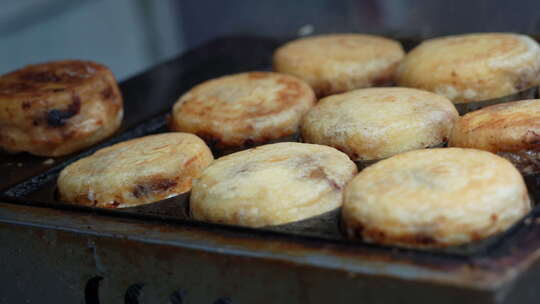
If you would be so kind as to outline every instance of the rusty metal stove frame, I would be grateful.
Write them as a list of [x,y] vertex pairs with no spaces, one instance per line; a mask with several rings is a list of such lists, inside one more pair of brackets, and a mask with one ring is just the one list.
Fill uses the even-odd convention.
[[[65,303],[375,303],[539,303],[540,293],[536,287],[540,274],[540,210],[538,206],[524,219],[510,230],[485,244],[453,250],[424,251],[345,242],[315,235],[297,235],[285,229],[263,230],[203,223],[165,215],[97,209],[59,204],[37,198],[52,194],[55,174],[68,163],[101,147],[125,139],[159,131],[163,124],[163,115],[181,93],[193,85],[206,79],[229,73],[267,68],[273,50],[279,43],[273,40],[257,38],[221,38],[122,83],[121,87],[126,103],[126,118],[119,135],[80,154],[56,159],[54,164],[29,155],[3,156],[0,166],[2,173],[0,203],[0,303],[60,302]],[[536,199],[540,185],[538,177],[528,177],[527,182],[532,195]]]

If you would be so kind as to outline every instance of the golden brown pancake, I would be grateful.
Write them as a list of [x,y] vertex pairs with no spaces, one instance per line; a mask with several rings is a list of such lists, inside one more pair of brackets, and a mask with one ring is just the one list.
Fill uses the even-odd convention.
[[116,208],[131,207],[158,201],[189,191],[191,187],[193,179],[198,177],[201,173],[212,161],[213,157],[209,149],[201,139],[192,134],[175,132],[148,136],[127,141],[99,150],[92,155],[79,160],[68,166],[60,173],[57,184],[61,200],[69,203],[106,208]]
[[274,54],[273,67],[275,71],[296,76],[304,80],[312,86],[317,96],[322,97],[361,88],[376,86],[385,86],[393,84],[395,71],[399,62],[404,57],[404,52],[399,42],[383,37],[359,34],[331,34],[304,38],[292,41],[279,48]]
[[456,123],[449,141],[449,146],[479,149],[499,154],[514,163],[523,174],[540,173],[540,99],[511,102],[487,107],[464,115]]
[[251,72],[226,76],[206,81],[196,86],[180,97],[174,106],[171,122],[171,130],[193,133],[206,140],[211,146],[221,150],[235,147],[240,148],[249,147],[266,143],[270,141],[290,136],[297,133],[300,120],[305,113],[314,105],[315,99],[313,91],[306,83],[292,76],[268,72]]
[[484,33],[450,36],[426,40],[410,52],[401,63],[397,73],[397,85],[428,90],[447,97],[455,103],[467,103],[492,99],[510,95],[540,84],[540,47],[537,42],[527,36],[507,33]]
[[443,247],[462,244],[485,238],[505,230],[524,216],[531,208],[527,190],[521,175],[510,162],[489,152],[471,149],[451,148],[418,150],[400,154],[379,162],[365,169],[352,180],[346,188],[342,215],[344,231],[349,237],[362,239],[367,242],[410,247]]
[[0,148],[12,153],[25,152],[43,156],[62,156],[86,148],[114,133],[120,126],[123,115],[123,106],[122,97],[114,77],[110,70],[103,65],[86,61],[60,61],[28,66],[0,77]]

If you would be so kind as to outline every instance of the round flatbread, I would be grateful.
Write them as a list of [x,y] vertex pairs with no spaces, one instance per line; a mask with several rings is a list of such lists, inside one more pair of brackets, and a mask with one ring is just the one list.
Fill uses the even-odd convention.
[[342,210],[342,223],[346,234],[352,238],[360,238],[367,242],[412,247],[443,247],[462,244],[485,238],[505,230],[529,212],[531,205],[523,178],[510,162],[491,153],[479,150],[455,148],[441,148],[407,152],[379,162],[365,169],[350,182],[346,189],[344,203]]
[[65,202],[89,206],[107,208],[117,208],[130,207],[159,201],[189,191],[191,187],[193,179],[198,177],[201,173],[212,161],[213,157],[209,149],[202,140],[193,134],[181,133],[164,133],[130,140],[99,150],[90,156],[79,160],[68,166],[61,172],[57,182],[60,199]]
[[254,227],[284,224],[312,217],[335,209],[341,206],[344,187],[357,171],[354,163],[344,154],[330,147],[290,142],[266,145],[225,156],[217,160],[203,172],[202,176],[194,182],[190,200],[191,213],[195,219],[204,221]]
[[123,104],[121,94],[111,71],[103,65],[86,61],[60,61],[28,66],[0,77],[0,148],[10,153],[25,152],[42,156],[62,156],[86,148],[113,134],[120,126],[123,115]]
[[397,73],[397,85],[428,90],[447,97],[455,103],[464,103],[487,100],[502,97],[516,93],[540,84],[540,45],[528,36],[506,33],[483,33],[451,36],[426,40],[410,52],[401,63]]
[[382,159],[406,151],[436,146],[446,142],[454,123],[458,118],[458,114],[454,106],[447,98],[425,91],[406,88],[371,88],[357,90],[342,94],[330,96],[321,100],[304,118],[301,125],[301,133],[303,141],[312,143],[332,146],[346,153],[355,161],[368,161]]
[[523,174],[530,174],[540,172],[540,99],[511,102],[487,107],[464,115],[456,122],[449,141],[449,146],[486,150],[497,154],[510,160]]
[[313,36],[292,41],[279,48],[274,54],[273,67],[275,71],[296,76],[304,80],[312,86],[317,96],[322,97],[361,88],[376,86],[387,86],[394,83],[394,74],[399,62],[404,56],[404,52],[399,42],[379,36],[356,34],[332,34],[328,35]]
[[292,76],[268,72],[250,72],[221,77],[204,82],[196,86],[183,95],[174,105],[171,122],[171,130],[193,133],[204,139],[213,149],[224,150],[232,148],[247,148],[290,136],[297,133],[300,119],[315,103],[314,93],[306,83]]

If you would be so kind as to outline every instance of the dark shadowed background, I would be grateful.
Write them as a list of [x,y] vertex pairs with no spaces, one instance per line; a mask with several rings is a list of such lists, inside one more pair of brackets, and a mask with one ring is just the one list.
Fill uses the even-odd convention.
[[281,38],[329,32],[356,32],[375,33],[399,37],[430,37],[457,33],[487,31],[509,31],[540,35],[540,0],[511,1],[505,0],[471,0],[467,1],[431,0],[291,0],[267,1],[226,0],[0,0],[0,75],[30,63],[70,58],[90,59],[109,65],[120,80],[124,79],[213,38],[226,35],[254,35]]

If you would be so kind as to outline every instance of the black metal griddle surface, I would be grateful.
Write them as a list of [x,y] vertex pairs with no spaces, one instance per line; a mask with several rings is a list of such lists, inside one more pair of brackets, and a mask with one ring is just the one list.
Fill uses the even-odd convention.
[[[166,132],[167,114],[179,96],[193,86],[203,81],[220,76],[239,72],[270,69],[272,52],[281,42],[268,39],[256,38],[223,38],[191,51],[176,59],[164,63],[142,74],[120,84],[125,106],[125,118],[121,128],[116,135],[89,149],[69,156],[54,159],[50,159],[23,154],[0,157],[0,168],[2,175],[0,182],[0,200],[28,205],[74,210],[124,217],[140,218],[144,220],[185,225],[194,225],[224,229],[241,230],[262,237],[275,234],[298,238],[318,239],[322,242],[334,242],[345,243],[351,246],[361,246],[393,251],[398,250],[392,247],[371,245],[347,240],[339,230],[339,209],[310,219],[289,224],[258,229],[218,225],[194,221],[189,214],[189,193],[155,203],[132,208],[114,209],[102,209],[64,204],[56,199],[56,179],[59,173],[65,166],[106,146],[129,139],[155,133]],[[540,206],[536,206],[528,216],[505,232],[485,240],[465,245],[443,249],[424,250],[398,249],[417,254],[427,254],[450,258],[460,258],[499,253],[516,241],[527,231],[527,223],[540,214]],[[540,190],[540,176],[527,176],[526,181],[533,200],[537,201]],[[416,44],[411,41],[403,41],[407,50]],[[531,89],[527,94],[533,94]]]

